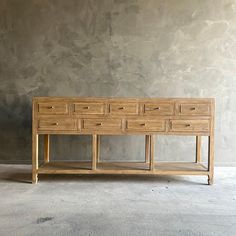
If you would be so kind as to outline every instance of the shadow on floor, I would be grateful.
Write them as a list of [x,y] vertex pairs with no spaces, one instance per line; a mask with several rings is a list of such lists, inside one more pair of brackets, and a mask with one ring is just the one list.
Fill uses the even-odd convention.
[[[102,183],[107,182],[131,182],[136,183],[141,182],[172,183],[178,184],[201,185],[205,185],[208,183],[202,181],[202,176],[199,182],[199,178],[195,178],[196,176],[191,177],[189,176],[159,176],[161,175],[155,176],[133,175],[108,175],[104,174],[94,175],[69,174],[64,175],[60,174],[50,175],[44,174],[40,174],[38,183],[53,182],[63,182],[67,181],[69,182],[73,181],[84,182],[94,182],[98,183],[98,182]],[[21,165],[18,169],[16,165],[8,165],[5,169],[2,165],[0,171],[0,182],[28,183],[31,184],[31,172],[29,168],[23,169]]]

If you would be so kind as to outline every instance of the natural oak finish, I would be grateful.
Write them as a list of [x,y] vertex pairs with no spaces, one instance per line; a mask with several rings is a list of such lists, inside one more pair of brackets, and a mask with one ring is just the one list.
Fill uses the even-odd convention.
[[120,119],[115,119],[99,118],[95,118],[97,119],[91,118],[93,119],[84,119],[83,122],[82,129],[90,131],[97,131],[102,130],[100,131],[109,130],[118,130],[118,131],[122,129],[122,120]]
[[138,114],[138,103],[134,102],[111,102],[109,105],[109,113],[113,115],[133,115]]
[[150,171],[154,171],[154,137],[152,134],[150,137]]
[[58,114],[56,115],[68,114],[68,104],[66,103],[60,102],[62,103],[57,102],[53,102],[47,103],[48,102],[44,102],[42,103],[38,103],[38,112],[41,114],[55,114],[53,115]]
[[201,161],[201,136],[196,136],[196,161],[197,163]]
[[73,113],[76,114],[91,114],[89,115],[94,114],[104,114],[104,104],[102,103],[89,103],[82,102],[73,104],[74,106],[74,108]]
[[172,102],[163,102],[161,103],[155,102],[153,103],[145,103],[144,106],[144,115],[149,115],[153,116],[160,115],[173,115],[174,113],[174,103]]
[[[208,175],[209,173],[206,167],[199,163],[185,162],[178,163],[174,162],[154,162],[154,170],[150,171],[149,163],[139,162],[106,162],[102,163],[97,163],[96,174],[126,174],[141,175],[146,174],[155,175],[164,175],[162,174],[169,175],[173,174],[176,175]],[[55,162],[47,163],[39,167],[38,173],[47,174],[94,174],[94,172],[91,168],[91,162],[63,162]]]
[[[32,107],[32,182],[37,184],[38,174],[50,174],[65,173],[78,174],[142,174],[157,175],[161,174],[170,175],[204,175],[208,176],[208,184],[213,184],[214,168],[214,127],[215,101],[211,98],[114,98],[71,97],[34,97]],[[145,138],[145,156],[143,162],[107,162],[101,161],[100,155],[101,135],[143,135]],[[61,135],[67,134],[80,135],[92,135],[92,162],[50,162],[50,134]],[[196,155],[195,160],[191,163],[179,162],[175,163],[165,162],[158,162],[154,159],[155,139],[158,135],[187,135],[196,137]],[[208,136],[208,163],[206,168],[201,162],[201,136]],[[38,160],[38,135],[44,135],[44,163],[39,167]]]
[[43,118],[39,120],[38,125],[38,129],[41,130],[51,130],[60,131],[73,130],[77,130],[77,129],[76,125],[77,121],[76,119],[66,118]]
[[127,131],[138,131],[142,132],[153,131],[155,132],[156,131],[164,132],[166,128],[166,121],[164,120],[151,120],[143,119],[133,120],[127,119],[127,123],[126,127]]
[[97,156],[98,151],[97,153],[98,150],[97,145],[98,138],[96,137],[99,135],[94,134],[93,137],[93,146],[92,144],[93,148],[92,161],[92,170],[94,170],[95,172],[96,168],[98,155]]
[[97,135],[97,163],[101,162],[100,161],[100,147],[101,143],[100,145],[101,141],[100,135]]
[[210,121],[208,120],[170,120],[170,124],[171,126],[170,130],[172,131],[187,132],[191,132],[198,131],[200,132],[209,131],[210,127]]
[[50,162],[49,161],[50,146],[50,135],[46,134],[44,136],[44,163]]
[[150,143],[150,135],[145,135],[145,163],[149,163],[150,160],[149,159]]

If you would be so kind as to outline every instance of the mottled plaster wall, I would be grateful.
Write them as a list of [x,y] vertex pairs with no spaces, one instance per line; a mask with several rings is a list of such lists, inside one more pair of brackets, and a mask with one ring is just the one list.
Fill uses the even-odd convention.
[[[31,154],[31,100],[33,96],[118,96],[141,97],[216,97],[216,159],[217,163],[235,162],[236,144],[236,116],[236,0],[80,0],[39,0],[0,0],[0,162],[12,162],[23,163],[30,162]],[[143,152],[143,137],[115,137],[111,139],[104,137],[102,141],[102,154],[105,159],[129,157],[131,159],[141,159]],[[53,137],[52,158],[67,159],[79,159],[90,158],[91,152],[90,137]],[[188,160],[193,159],[194,151],[194,138],[173,138],[159,137],[156,155],[159,159]],[[120,149],[116,149],[118,144],[122,145]]]

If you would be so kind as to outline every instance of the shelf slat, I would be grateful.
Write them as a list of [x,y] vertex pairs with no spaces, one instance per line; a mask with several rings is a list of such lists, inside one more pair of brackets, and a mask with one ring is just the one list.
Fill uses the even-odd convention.
[[209,174],[207,168],[203,165],[199,163],[181,162],[155,162],[155,167],[153,171],[149,171],[149,163],[139,162],[103,162],[97,163],[97,170],[92,170],[92,162],[57,162],[52,162],[46,163],[38,168],[38,173],[51,174],[136,174],[159,175],[157,174],[164,175],[172,174],[175,175],[205,175]]

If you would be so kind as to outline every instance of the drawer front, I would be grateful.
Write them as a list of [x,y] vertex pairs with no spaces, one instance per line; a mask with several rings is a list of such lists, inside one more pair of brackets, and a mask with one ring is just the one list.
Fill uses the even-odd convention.
[[196,131],[201,132],[206,132],[210,130],[210,121],[208,120],[170,120],[170,131],[178,131],[182,132],[187,131],[192,132]]
[[147,103],[145,104],[144,105],[144,115],[173,115],[174,113],[174,104],[172,103]]
[[104,130],[106,131],[121,130],[122,128],[122,123],[121,119],[107,119],[103,118],[101,119],[84,119],[83,122],[82,129],[94,131],[100,131]]
[[48,119],[40,119],[38,123],[38,129],[41,130],[52,130],[50,131],[57,130],[65,131],[68,130],[76,130],[77,128],[77,120],[75,119],[69,119],[55,118],[51,119],[46,118]]
[[144,119],[134,120],[129,120],[129,118],[126,122],[126,127],[127,131],[151,131],[164,132],[166,129],[166,121],[164,120],[148,120]]
[[41,114],[45,114],[49,115],[51,114],[55,115],[56,114],[68,114],[68,104],[66,103],[59,103],[53,102],[50,102],[46,103],[38,103],[38,113]]
[[180,104],[179,106],[179,109],[180,115],[210,115],[211,113],[211,105],[209,104],[193,104],[188,103],[184,104]]
[[74,106],[74,113],[79,114],[104,114],[104,104],[102,103],[75,103]]
[[133,115],[138,114],[138,103],[110,103],[109,106],[109,112],[110,114],[121,115]]

